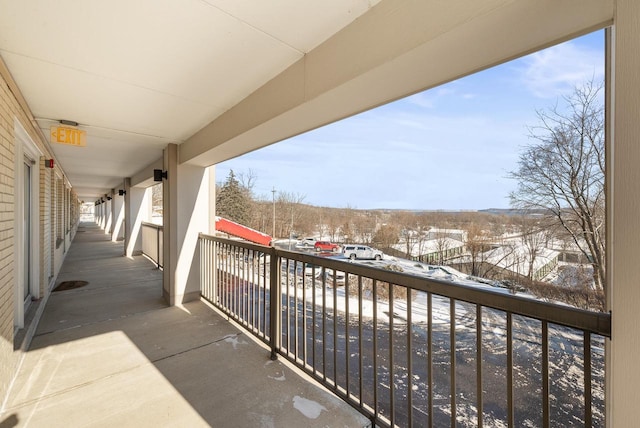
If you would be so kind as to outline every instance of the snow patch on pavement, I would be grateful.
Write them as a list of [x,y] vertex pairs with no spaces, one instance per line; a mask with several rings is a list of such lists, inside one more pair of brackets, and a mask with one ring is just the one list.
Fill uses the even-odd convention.
[[293,399],[294,408],[295,408],[299,411],[305,416],[310,419],[314,419],[318,418],[323,410],[326,411],[326,408],[320,404],[316,402],[296,395]]

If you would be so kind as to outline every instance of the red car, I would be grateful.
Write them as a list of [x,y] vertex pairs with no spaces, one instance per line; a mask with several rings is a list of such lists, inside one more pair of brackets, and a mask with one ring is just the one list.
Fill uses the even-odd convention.
[[317,241],[314,245],[315,251],[319,252],[322,251],[331,251],[333,252],[338,251],[339,247],[338,245],[327,241]]

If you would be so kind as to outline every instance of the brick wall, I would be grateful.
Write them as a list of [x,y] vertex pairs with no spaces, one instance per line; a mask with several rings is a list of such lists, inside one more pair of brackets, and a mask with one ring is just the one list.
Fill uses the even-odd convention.
[[15,103],[11,92],[5,80],[0,78],[0,362],[0,398],[4,398],[15,369],[16,359],[13,354],[14,300],[13,243],[14,209],[13,202],[14,180],[14,155],[15,151],[14,136],[14,117]]
[[33,119],[30,111],[23,109],[24,103],[19,102],[21,98],[0,57],[0,404],[4,401],[10,384],[15,375],[21,351],[14,351],[15,291],[14,253],[15,181],[16,143],[15,126],[16,120],[20,123],[34,143],[44,155],[42,159],[36,159],[39,173],[40,195],[39,209],[40,213],[40,257],[39,261],[41,274],[39,288],[43,297],[52,273],[53,245],[54,237],[51,229],[52,209],[51,200],[51,182],[52,170],[44,168],[43,159],[52,157],[49,147],[43,140],[40,131],[33,126]]

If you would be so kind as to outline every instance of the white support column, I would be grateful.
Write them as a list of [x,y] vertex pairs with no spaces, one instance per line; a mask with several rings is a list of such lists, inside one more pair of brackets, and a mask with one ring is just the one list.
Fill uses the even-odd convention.
[[213,235],[215,232],[215,224],[216,202],[216,182],[215,165],[214,165],[207,168],[209,180],[209,217],[208,228],[204,230],[204,232]]
[[105,215],[104,234],[111,234],[111,230],[113,221],[113,212],[111,194],[104,194],[105,204]]
[[111,240],[114,242],[116,242],[123,239],[124,235],[124,227],[123,223],[125,215],[124,199],[124,195],[119,195],[117,190],[113,192],[112,209],[114,221],[112,225]]
[[612,340],[608,343],[607,364],[607,426],[612,427],[636,426],[638,417],[638,404],[640,400],[640,370],[637,365],[640,352],[640,264],[638,260],[640,221],[640,22],[640,3],[636,0],[616,0],[612,56],[612,105],[610,133],[612,144],[609,153],[609,206],[608,245],[609,305],[612,312]]
[[164,297],[170,305],[178,305],[199,298],[200,294],[198,233],[210,231],[211,216],[209,212],[210,208],[210,185],[209,168],[187,165],[177,165],[177,146],[169,145],[165,151],[165,167],[168,173],[168,177],[164,182],[164,193],[163,197],[164,207]]
[[177,250],[178,246],[177,229],[177,178],[178,174],[177,165],[178,160],[177,155],[177,146],[174,144],[170,144],[164,149],[163,170],[167,172],[167,177],[163,182],[163,273],[163,296],[166,302],[170,305],[176,305],[176,293],[175,274],[177,263]]
[[99,223],[98,223],[101,229],[104,229],[105,223],[105,208],[106,206],[104,202],[101,202],[99,206],[100,208],[100,218]]
[[126,193],[124,202],[125,210],[125,255],[129,257],[141,254],[142,250],[142,242],[140,230],[142,221],[148,219],[148,200],[151,194],[145,188],[135,187],[130,187],[130,180],[128,177],[125,181],[125,189]]

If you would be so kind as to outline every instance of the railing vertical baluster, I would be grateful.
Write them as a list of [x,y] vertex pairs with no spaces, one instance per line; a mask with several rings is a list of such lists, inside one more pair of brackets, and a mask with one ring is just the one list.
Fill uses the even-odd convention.
[[252,295],[253,323],[256,331],[260,332],[259,317],[260,294],[259,291],[259,268],[256,268],[256,261],[259,260],[257,251],[253,250],[252,253],[251,263],[252,281],[252,290],[251,297]]
[[413,427],[413,370],[412,339],[413,332],[412,309],[412,292],[410,288],[406,287],[407,317],[407,376],[408,394],[407,392],[408,407],[407,411],[408,415],[408,426]]
[[212,270],[213,286],[213,292],[214,302],[220,304],[221,300],[220,296],[221,290],[220,283],[221,285],[222,277],[221,268],[222,258],[220,250],[220,244],[215,242],[212,248],[214,265]]
[[204,262],[204,254],[205,250],[203,241],[199,239],[198,243],[200,248],[199,254],[200,254],[199,258],[200,270],[200,295],[207,295],[206,290],[208,286],[208,282],[206,277],[205,270],[206,265]]
[[427,375],[428,391],[428,427],[433,427],[434,420],[433,415],[434,410],[433,403],[433,396],[434,398],[433,389],[433,338],[432,317],[433,313],[432,302],[432,295],[429,291],[427,294],[427,343],[428,365],[427,369],[428,371]]
[[483,353],[482,344],[482,306],[478,304],[476,307],[476,390],[477,424],[478,428],[483,428],[483,390],[482,386],[483,381],[482,370]]
[[219,273],[218,278],[219,282],[218,289],[218,293],[220,301],[223,306],[223,310],[227,308],[226,301],[226,295],[225,291],[226,283],[226,260],[224,252],[224,246],[221,242],[217,248],[218,258],[218,262],[216,265],[216,271]]
[[299,354],[299,313],[298,306],[299,304],[298,297],[297,274],[298,262],[293,260],[293,275],[294,297],[294,354],[293,352],[294,358],[298,358]]
[[312,266],[312,276],[311,280],[312,298],[312,355],[311,357],[314,377],[317,374],[316,357],[316,325],[317,321],[316,316],[317,310],[316,293],[316,289],[315,266]]
[[363,325],[362,321],[363,303],[362,305],[363,297],[363,291],[362,278],[359,274],[357,278],[358,284],[358,333],[359,331],[358,338],[359,366],[359,404],[361,408],[363,405],[363,380],[364,376],[363,371],[363,343],[362,339],[363,335]]
[[285,262],[285,278],[284,285],[286,288],[286,304],[285,308],[286,314],[286,333],[287,337],[286,344],[286,354],[290,356],[291,342],[291,322],[290,315],[291,317],[290,309],[291,311],[290,290],[290,278],[289,274],[290,268],[290,259],[287,258]]
[[225,295],[224,293],[225,277],[224,270],[225,266],[224,264],[225,260],[222,245],[221,243],[216,246],[217,258],[216,269],[215,269],[217,277],[216,276],[217,281],[216,285],[218,297],[219,302],[224,306],[224,299]]
[[240,297],[242,301],[242,319],[245,320],[245,323],[248,327],[250,322],[249,313],[249,301],[248,288],[247,267],[246,263],[248,255],[247,250],[243,248],[241,252],[240,266],[243,266],[242,270],[242,276],[240,281],[241,285],[241,292]]
[[455,306],[456,302],[453,298],[450,298],[450,376],[451,418],[451,427],[455,428],[457,411],[456,406],[456,310]]
[[225,247],[227,251],[227,262],[228,270],[226,271],[227,281],[227,297],[229,300],[229,311],[232,315],[235,311],[235,297],[233,279],[234,270],[233,263],[233,254],[229,245],[226,245]]
[[209,295],[208,298],[213,302],[217,302],[216,296],[217,292],[216,275],[217,256],[215,250],[215,242],[206,241],[207,253],[205,263],[207,267],[208,285],[209,283],[208,291]]
[[243,261],[244,265],[244,277],[245,297],[244,296],[246,311],[245,317],[249,330],[253,331],[254,326],[253,319],[253,273],[251,267],[251,249],[245,249]]
[[240,318],[239,321],[242,325],[242,309],[243,305],[242,296],[242,277],[240,260],[241,258],[241,253],[237,248],[234,253],[235,253],[234,264],[235,262],[235,279],[236,287],[235,285],[236,299],[236,316]]
[[228,313],[231,314],[233,313],[233,306],[234,302],[233,297],[233,269],[231,248],[229,245],[225,245],[225,249],[226,259],[225,263],[226,265],[225,269],[226,281],[226,289]]
[[237,310],[236,301],[236,289],[235,270],[234,253],[232,247],[228,245],[227,248],[229,257],[227,261],[230,267],[228,275],[229,280],[228,285],[229,289],[228,290],[230,302],[230,310],[232,314],[236,314]]
[[325,383],[327,378],[326,355],[326,342],[327,344],[326,335],[326,319],[327,315],[326,304],[326,269],[322,266],[322,358],[322,372],[323,380]]
[[213,302],[213,287],[214,285],[213,280],[212,273],[215,269],[212,267],[214,266],[211,247],[213,243],[209,241],[204,240],[200,240],[201,244],[205,250],[204,254],[202,254],[203,258],[201,262],[202,263],[201,268],[204,269],[204,273],[206,278],[206,285],[207,299]]
[[270,265],[270,305],[269,309],[270,319],[270,331],[271,353],[271,359],[276,361],[278,352],[280,345],[281,334],[280,327],[281,303],[282,301],[280,289],[280,276],[279,259],[276,255],[275,249],[272,249],[270,253],[271,262]]
[[236,266],[236,282],[237,304],[237,315],[239,318],[239,322],[246,325],[243,321],[244,302],[243,297],[243,272],[241,271],[242,263],[241,265],[242,257],[242,250],[236,250],[236,256],[235,260]]
[[345,293],[345,325],[346,341],[345,345],[346,383],[346,393],[349,398],[350,395],[350,351],[349,344],[350,340],[349,329],[349,322],[350,318],[349,309],[349,276],[347,272],[345,272],[345,283],[344,287]]
[[373,303],[373,378],[374,376],[373,395],[374,395],[373,400],[374,416],[378,417],[379,414],[377,392],[378,390],[378,371],[377,356],[378,352],[377,339],[377,326],[378,322],[377,311],[378,296],[377,287],[377,280],[373,279],[372,281]]
[[584,343],[583,347],[584,357],[583,359],[584,363],[583,367],[584,373],[584,394],[585,416],[585,427],[589,427],[592,426],[592,384],[591,361],[591,333],[584,331]]
[[515,427],[514,418],[513,379],[513,318],[511,312],[507,312],[506,316],[507,318],[507,326],[506,324],[507,332],[506,344],[507,350],[507,409],[508,427]]
[[228,283],[228,292],[230,304],[230,312],[235,315],[236,311],[236,298],[235,275],[235,268],[233,250],[231,246],[227,245],[227,252],[229,256],[226,262],[229,264]]
[[307,303],[306,290],[307,286],[306,281],[305,270],[304,272],[305,266],[302,262],[302,292],[303,326],[303,350],[302,348],[303,356],[303,367],[306,367],[308,363],[307,355],[308,355],[307,349],[308,347],[308,337],[307,330],[308,326],[307,319]]
[[549,354],[548,331],[548,325],[547,321],[543,320],[542,323],[542,385],[542,401],[543,427],[548,428],[550,425],[549,392],[550,394],[549,385]]
[[338,333],[337,326],[338,322],[337,303],[337,291],[336,276],[336,272],[334,269],[333,271],[332,287],[333,291],[333,321],[332,325],[333,329],[333,377],[334,389],[338,390],[337,389],[338,385],[337,378],[337,361],[338,347],[337,349],[338,341]]
[[212,256],[213,252],[212,252],[211,248],[214,243],[207,240],[200,240],[201,244],[205,247],[205,252],[203,255],[202,265],[201,268],[205,269],[206,285],[207,299],[213,302],[215,301],[213,297],[213,288],[214,284],[213,279],[213,273],[215,265],[214,263],[214,259]]
[[232,268],[231,261],[230,249],[228,245],[224,244],[221,249],[223,256],[223,266],[224,286],[224,299],[226,310],[225,312],[229,314],[232,310],[231,289],[231,278],[233,273]]
[[226,262],[229,264],[228,283],[228,291],[230,303],[230,310],[231,314],[235,314],[236,310],[235,304],[236,300],[235,293],[235,282],[234,278],[235,272],[235,266],[233,260],[233,252],[231,246],[227,245],[227,250],[229,257]]
[[390,416],[391,426],[394,426],[395,422],[395,398],[394,383],[395,385],[394,372],[393,338],[394,330],[394,302],[393,289],[394,285],[392,283],[388,283],[388,308],[389,320],[388,327],[389,335],[388,333],[389,356],[389,377],[390,403]]
[[[262,304],[262,325],[264,332],[265,337],[267,337],[267,286],[267,273],[266,269],[267,263],[267,253],[263,251],[262,255],[263,259],[262,268],[263,279],[262,280],[262,291],[263,295]],[[269,256],[270,266],[273,262],[273,256]],[[273,279],[269,278],[269,287]],[[270,332],[269,337],[273,334]]]
[[221,256],[221,268],[222,286],[223,284],[222,293],[222,299],[226,314],[229,313],[229,308],[228,293],[229,289],[228,280],[229,273],[228,268],[228,261],[227,246],[226,244],[222,244],[219,249]]
[[252,294],[254,301],[253,305],[254,313],[254,324],[259,336],[262,332],[261,323],[260,321],[261,315],[260,307],[261,303],[260,282],[260,274],[259,255],[258,251],[254,251],[253,255],[252,264],[253,279],[252,282],[254,288]]

